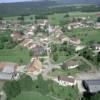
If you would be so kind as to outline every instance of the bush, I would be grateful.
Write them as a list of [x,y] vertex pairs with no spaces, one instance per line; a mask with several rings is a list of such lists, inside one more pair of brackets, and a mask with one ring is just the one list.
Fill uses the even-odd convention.
[[8,99],[12,99],[10,98],[15,97],[20,94],[21,91],[19,83],[16,81],[9,81],[5,83],[3,88],[6,94]]
[[19,81],[18,80],[21,90],[24,91],[28,91],[32,90],[33,82],[30,76],[24,75],[22,76],[21,77]]

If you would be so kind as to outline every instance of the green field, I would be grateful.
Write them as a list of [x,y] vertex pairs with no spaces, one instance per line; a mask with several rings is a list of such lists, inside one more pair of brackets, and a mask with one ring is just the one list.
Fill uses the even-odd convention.
[[[72,57],[72,55],[68,56],[67,57],[65,53],[63,54],[65,54],[64,56],[61,52],[58,56],[58,57],[57,61],[52,60],[52,63],[57,64],[61,63]],[[51,57],[52,59],[54,58],[52,57]]]
[[22,64],[27,64],[30,60],[29,51],[26,49],[17,48],[15,49],[6,49],[0,50],[0,61],[8,61],[17,63]]
[[99,42],[100,42],[100,30],[98,30],[91,28],[80,28],[76,29],[71,30],[73,31],[67,32],[69,31],[65,32],[65,35],[69,36],[73,36],[81,39],[81,41],[83,41],[85,43],[89,43],[90,41]]
[[[24,19],[25,22],[32,22],[33,19],[34,21],[35,17],[34,15],[28,15],[30,16],[25,16]],[[18,21],[18,17],[21,17],[19,16],[14,16],[12,17],[5,17],[4,19],[9,21],[13,21],[12,20],[16,22]],[[31,20],[31,18],[32,18],[32,19]]]
[[48,16],[49,20],[50,23],[53,24],[57,25],[61,23],[60,22],[66,19],[70,20],[71,18],[76,17],[85,17],[89,19],[87,20],[94,20],[95,21],[97,17],[96,14],[100,12],[97,12],[85,13],[81,12],[70,12],[69,15],[71,17],[67,18],[64,18],[65,13],[55,14]]
[[48,96],[44,96],[37,92],[23,92],[15,98],[11,100],[55,100],[53,99],[52,99]]
[[[57,25],[60,24],[60,22],[66,19],[66,20],[70,20],[71,18],[73,18],[73,17],[85,17],[88,18],[89,20],[92,20],[95,21],[97,17],[96,14],[100,12],[83,13],[83,12],[71,12],[69,13],[69,18],[64,18],[65,15],[65,13],[54,14],[47,17],[49,18],[49,21],[51,24],[54,24]],[[89,18],[88,18],[89,17]]]
[[[67,18],[69,20],[74,17],[84,17],[88,18],[89,16],[89,20],[94,20],[95,21],[97,17],[96,14],[100,12],[92,12],[88,13],[82,12],[70,12],[69,15],[71,17]],[[48,19],[50,23],[56,25],[60,24],[61,20],[62,21],[67,19],[65,18],[64,17],[66,13],[55,13],[57,14],[49,15],[48,14]],[[34,19],[35,15],[28,15],[30,16],[25,16],[25,22],[31,22],[32,21],[31,18],[32,17],[34,21]],[[3,19],[10,20],[12,21],[13,20],[18,20],[16,19],[20,16],[16,16],[12,17],[6,17]]]

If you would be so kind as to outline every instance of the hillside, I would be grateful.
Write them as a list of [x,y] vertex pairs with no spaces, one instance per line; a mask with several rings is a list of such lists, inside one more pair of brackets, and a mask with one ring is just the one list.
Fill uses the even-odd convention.
[[52,0],[58,2],[60,4],[100,4],[100,0]]
[[56,5],[56,3],[57,2],[53,1],[43,0],[45,1],[41,1],[33,2],[35,1],[24,2],[10,3],[1,3],[0,6],[0,15],[4,16],[8,16],[13,15],[11,16],[15,15],[13,16],[25,14],[29,14],[34,13],[32,12],[39,13],[37,12],[41,9],[42,10],[44,10],[50,6]]
[[[97,4],[95,5],[100,4],[100,0],[42,0],[40,1],[34,1],[36,2],[32,1],[23,2],[11,3],[1,3],[0,6],[0,16],[8,16],[6,17],[10,16],[14,16],[25,15],[35,14],[39,14],[43,13],[41,14],[48,13],[46,14],[50,13],[48,14],[62,12],[74,11],[79,10],[77,11],[81,10],[74,7],[75,6],[69,7],[64,8],[66,7],[58,8],[57,8],[54,6],[60,5],[75,4]],[[85,7],[83,7],[82,10],[82,12],[84,8],[86,12],[87,9],[91,9],[91,7],[91,6],[87,8]],[[91,10],[92,12],[95,8],[96,9],[99,9],[95,7],[97,6],[93,7],[95,6],[92,7],[94,9],[92,10]],[[52,7],[54,7],[54,9],[49,9]],[[95,10],[97,11],[99,10]]]

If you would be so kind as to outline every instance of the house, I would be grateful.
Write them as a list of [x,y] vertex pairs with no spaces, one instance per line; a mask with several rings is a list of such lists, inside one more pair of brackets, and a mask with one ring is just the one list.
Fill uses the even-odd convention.
[[77,45],[75,48],[76,53],[77,52],[84,49],[86,46],[84,45]]
[[34,41],[31,39],[26,39],[22,41],[20,45],[24,47],[26,47],[31,43]]
[[68,42],[74,45],[80,45],[81,44],[81,40],[77,38],[73,37],[68,37],[70,38]]
[[72,28],[69,24],[67,28],[69,30],[71,30]]
[[83,27],[83,24],[80,22],[73,22],[69,24],[68,27],[75,28],[75,29],[78,28]]
[[44,37],[46,38],[42,38],[41,37],[40,42],[45,42],[43,43],[47,42],[46,43],[49,41],[48,37]]
[[92,47],[93,49],[98,50],[100,51],[100,44],[93,44]]
[[100,29],[100,22],[96,22],[98,23],[95,23],[94,28],[96,29]]
[[47,26],[48,21],[46,20],[37,20],[37,25],[41,25],[39,26],[44,27],[46,24]]
[[28,74],[36,74],[34,75],[41,73],[42,69],[42,64],[39,59],[40,58],[32,58],[31,61],[30,65],[28,67],[28,71],[27,69]]
[[15,41],[22,41],[24,38],[22,34],[18,32],[13,32],[11,35],[12,39]]
[[64,64],[60,67],[62,67],[62,69],[73,69],[79,67],[80,63],[77,61],[72,60],[70,61],[62,63]]
[[87,92],[91,93],[95,93],[100,92],[100,79],[96,79],[98,80],[83,80],[82,85],[83,83],[84,88],[88,91]]
[[81,44],[81,40],[79,38],[73,37],[67,37],[69,36],[65,37],[67,36],[61,38],[63,39],[61,41],[62,43],[67,42],[67,43],[77,46],[75,45],[80,45]]
[[53,79],[55,82],[59,83],[59,85],[64,86],[72,86],[76,85],[76,80],[71,76],[58,76],[57,78]]
[[31,31],[27,32],[28,37],[29,36],[33,36],[34,34],[35,33],[30,30]]
[[39,45],[37,45],[33,48],[32,49],[34,56],[38,56],[44,54],[46,54],[46,51],[44,47]]
[[70,41],[70,38],[68,37],[62,36],[61,35],[59,39],[61,40],[61,43],[68,42]]
[[27,46],[28,49],[30,50],[36,47],[36,44],[34,43],[29,43]]
[[86,21],[85,24],[86,27],[93,27],[94,25],[94,21]]
[[14,63],[6,62],[0,62],[0,80],[12,80],[18,78],[19,75],[16,70],[17,70],[18,65]]

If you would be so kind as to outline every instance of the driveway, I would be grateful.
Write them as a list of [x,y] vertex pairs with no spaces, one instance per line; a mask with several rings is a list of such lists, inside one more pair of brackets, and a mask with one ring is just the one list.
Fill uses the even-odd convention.
[[91,73],[87,73],[83,72],[84,73],[80,73],[76,75],[76,79],[79,80],[89,80],[96,79],[100,79],[100,72]]

